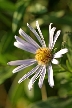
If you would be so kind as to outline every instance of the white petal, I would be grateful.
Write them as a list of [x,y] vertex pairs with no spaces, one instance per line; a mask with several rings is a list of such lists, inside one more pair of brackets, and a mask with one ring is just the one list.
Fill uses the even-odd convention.
[[20,28],[19,30],[19,34],[28,42],[38,48],[40,48],[40,46],[28,35]]
[[53,74],[53,70],[51,64],[48,66],[48,81],[50,86],[53,87],[54,85]]
[[26,64],[23,64],[15,68],[12,72],[15,73],[24,69],[27,67],[32,65],[36,63],[36,61],[35,61],[31,63],[30,62]]
[[66,48],[62,49],[56,53],[54,54],[54,58],[58,58],[62,56],[62,54],[64,54],[68,52],[68,50],[69,49]]
[[40,88],[42,87],[45,76],[46,72],[46,67],[44,66],[41,73],[40,72],[40,76],[38,84]]
[[27,45],[29,44],[25,45],[18,42],[14,42],[14,44],[16,47],[29,52],[35,54],[36,50],[35,52],[35,48],[34,50],[31,46]]
[[25,46],[26,46],[30,47],[36,51],[37,49],[37,47],[33,45],[28,42],[27,42],[19,37],[17,36],[15,36],[16,41],[24,45]]
[[38,65],[35,67],[29,72],[22,77],[18,82],[19,83],[20,83],[26,79],[33,74],[38,70],[40,66]]
[[25,65],[29,63],[31,63],[37,60],[33,59],[27,59],[25,60],[21,60],[11,61],[6,64],[10,65],[14,65],[12,66],[17,65],[23,65],[21,64]]
[[58,30],[54,37],[54,40],[52,48],[52,50],[54,46],[58,37],[59,37],[61,30]]
[[51,27],[52,23],[50,23],[49,28],[49,48],[52,49],[53,43],[53,38],[54,32],[56,28],[54,26],[51,30]]
[[37,78],[40,76],[41,71],[43,67],[41,66],[37,71],[35,75],[31,78],[29,83],[28,86],[28,87],[30,91],[32,87]]
[[56,52],[53,56],[53,58],[59,58],[63,56],[60,54],[56,54]]
[[59,63],[58,60],[54,59],[53,58],[51,62],[54,64],[58,64]]
[[28,89],[31,90],[32,88],[32,81],[31,79],[28,85]]
[[42,43],[41,41],[42,45],[42,47],[46,47],[46,45],[44,39],[44,38],[40,29],[40,27],[38,21],[36,21],[36,26],[38,30]]
[[31,31],[32,31],[39,41],[42,46],[42,42],[40,37],[34,28],[32,28],[27,22],[27,25]]

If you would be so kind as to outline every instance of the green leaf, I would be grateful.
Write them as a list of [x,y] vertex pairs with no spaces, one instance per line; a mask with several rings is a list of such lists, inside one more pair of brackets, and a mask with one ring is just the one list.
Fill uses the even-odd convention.
[[7,32],[2,36],[1,41],[0,43],[1,47],[0,49],[1,53],[6,54],[4,53],[8,52],[9,48],[11,50],[12,45],[13,47],[14,34],[10,31],[8,32]]
[[47,12],[47,11],[46,7],[38,3],[37,2],[34,6],[34,4],[30,6],[29,11],[34,14],[43,14]]
[[0,20],[9,27],[11,27],[11,22],[9,18],[4,15],[0,13]]
[[65,97],[65,99],[61,99],[57,97],[50,97],[50,99],[49,97],[47,101],[42,101],[28,107],[29,108],[72,108],[72,97],[66,99]]
[[72,67],[67,59],[66,64],[66,65],[69,71],[72,72]]
[[0,67],[0,84],[2,84],[6,79],[11,77],[12,75],[12,68],[13,70],[12,66],[11,68],[4,66],[2,67]]
[[72,26],[71,23],[72,25],[72,18],[71,20],[72,14],[68,14],[64,15],[65,13],[65,11],[59,11],[57,12],[52,12],[47,15],[47,14],[42,17],[42,21],[43,19],[47,25],[47,23],[52,23],[50,22],[57,24],[63,25],[67,25]]
[[24,15],[25,12],[28,5],[28,1],[27,3],[20,3],[20,4],[17,9],[14,13],[13,17],[12,28],[13,32],[17,32],[16,31],[18,28],[19,24],[21,20]]
[[[68,61],[66,63],[69,69],[70,69],[69,65],[72,66],[72,40],[71,36],[70,36],[66,34],[66,35],[63,36],[63,41],[67,42],[66,43],[66,47],[68,48],[67,58],[68,56]],[[69,62],[69,63],[68,64],[68,62]]]
[[11,2],[7,0],[0,0],[0,8],[6,11],[14,11],[16,9],[15,4],[14,4]]

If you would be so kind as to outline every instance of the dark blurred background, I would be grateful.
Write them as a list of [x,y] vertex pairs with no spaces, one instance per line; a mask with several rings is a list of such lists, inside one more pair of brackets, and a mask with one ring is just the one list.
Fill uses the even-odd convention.
[[[34,104],[29,107],[30,108],[72,108],[72,0],[0,0],[0,108],[28,108],[29,104]],[[7,63],[8,62],[12,60],[16,60],[29,58],[33,58],[33,55],[25,51],[19,49],[14,46],[14,42],[15,40],[14,36],[16,35],[20,36],[18,32],[19,28],[21,28],[35,40],[38,42],[38,41],[33,34],[27,27],[27,23],[28,23],[33,27],[36,29],[36,25],[35,24],[36,20],[38,20],[40,25],[40,27],[46,42],[46,45],[48,45],[49,28],[49,24],[51,23],[57,28],[56,31],[60,29],[61,30],[61,34],[58,39],[55,45],[57,51],[64,47],[68,48],[69,52],[59,59],[60,64],[58,65],[53,65],[54,75],[55,84],[54,88],[51,88],[48,84],[47,74],[44,81],[44,85],[46,88],[48,98],[47,100],[43,102],[41,101],[42,99],[41,93],[45,94],[41,91],[38,86],[38,81],[36,81],[32,90],[30,92],[28,89],[28,85],[29,79],[27,79],[23,82],[20,84],[18,84],[18,80],[26,73],[34,67],[32,66],[30,67],[25,69],[22,71],[16,74],[13,74],[12,71],[15,67],[16,66],[8,66]]]

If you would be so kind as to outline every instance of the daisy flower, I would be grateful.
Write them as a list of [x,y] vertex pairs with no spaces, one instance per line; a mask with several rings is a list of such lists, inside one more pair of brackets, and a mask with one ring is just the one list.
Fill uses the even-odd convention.
[[62,55],[68,52],[68,49],[66,48],[62,49],[56,53],[54,55],[52,52],[53,49],[57,39],[59,36],[61,31],[59,29],[56,33],[54,37],[53,36],[56,28],[55,27],[51,28],[52,23],[50,23],[49,28],[49,43],[47,48],[44,40],[44,38],[40,29],[38,21],[36,21],[36,26],[39,33],[39,35],[34,28],[33,28],[27,23],[28,28],[32,31],[38,40],[40,42],[41,46],[36,42],[28,35],[20,28],[19,30],[19,34],[24,38],[24,40],[17,36],[15,36],[16,42],[14,42],[14,44],[16,47],[29,52],[35,54],[35,58],[33,59],[20,60],[12,61],[8,62],[9,65],[19,65],[19,66],[15,68],[12,72],[15,73],[21,71],[23,69],[27,68],[27,67],[32,65],[36,63],[38,65],[31,70],[31,71],[26,74],[21,78],[19,78],[21,79],[17,82],[20,83],[31,76],[31,75],[35,74],[34,75],[30,80],[28,86],[28,87],[30,91],[32,87],[37,78],[39,77],[39,81],[38,84],[40,89],[42,87],[46,72],[47,69],[48,75],[48,82],[51,87],[53,87],[54,86],[53,71],[51,63],[56,64],[58,64],[59,63],[57,59],[55,58],[59,58],[63,56]]

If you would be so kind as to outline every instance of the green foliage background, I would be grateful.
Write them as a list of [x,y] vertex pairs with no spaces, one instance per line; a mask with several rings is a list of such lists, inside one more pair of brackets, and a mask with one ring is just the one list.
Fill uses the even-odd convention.
[[[0,108],[6,107],[9,108],[59,108],[72,108],[72,0],[0,0]],[[56,26],[57,30],[61,29],[61,34],[58,39],[55,45],[57,51],[65,47],[69,49],[68,53],[64,55],[61,59],[59,59],[60,64],[58,65],[53,65],[54,75],[55,84],[54,88],[50,88],[49,84],[48,86],[47,75],[46,76],[44,83],[45,84],[48,98],[45,102],[41,101],[41,91],[38,86],[38,81],[35,83],[33,89],[30,91],[29,91],[27,86],[29,81],[29,79],[26,80],[20,84],[18,84],[18,80],[26,73],[34,67],[34,66],[27,68],[20,72],[16,74],[13,74],[12,71],[14,68],[14,66],[7,66],[7,62],[11,61],[12,60],[24,59],[29,58],[33,58],[33,55],[25,51],[23,51],[13,46],[14,40],[15,42],[14,36],[16,35],[20,36],[19,35],[18,31],[20,27],[21,28],[35,40],[37,41],[37,40],[33,34],[27,27],[27,22],[33,27],[36,29],[35,22],[37,20],[38,20],[43,34],[47,45],[48,45],[48,40],[49,32],[48,28],[50,23],[53,23],[53,26]],[[4,95],[1,94],[6,94]],[[29,104],[34,104],[32,105]]]

